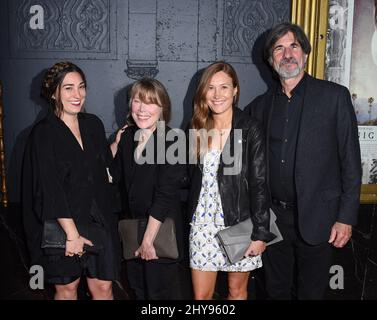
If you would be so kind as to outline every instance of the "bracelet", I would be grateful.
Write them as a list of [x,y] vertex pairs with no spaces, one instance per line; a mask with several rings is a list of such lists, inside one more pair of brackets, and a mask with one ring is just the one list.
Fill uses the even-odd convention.
[[77,240],[82,236],[78,235],[79,236],[75,239],[67,239],[65,240],[69,242],[72,241]]

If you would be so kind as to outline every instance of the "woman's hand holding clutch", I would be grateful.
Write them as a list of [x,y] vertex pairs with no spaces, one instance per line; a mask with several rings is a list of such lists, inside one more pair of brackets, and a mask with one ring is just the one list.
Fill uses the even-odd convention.
[[266,243],[262,241],[258,240],[254,241],[251,241],[251,242],[246,252],[245,253],[245,257],[250,256],[256,256],[262,254],[266,248]]

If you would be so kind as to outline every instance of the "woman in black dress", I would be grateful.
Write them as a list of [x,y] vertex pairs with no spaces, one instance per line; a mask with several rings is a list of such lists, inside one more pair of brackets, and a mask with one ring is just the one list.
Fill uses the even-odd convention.
[[[183,165],[173,164],[167,158],[168,150],[174,141],[167,141],[167,137],[172,130],[164,123],[169,121],[170,115],[170,101],[167,91],[161,83],[154,79],[145,78],[133,83],[130,92],[130,113],[128,119],[129,127],[119,130],[116,141],[112,146],[113,153],[116,154],[111,170],[115,182],[120,182],[125,189],[122,195],[125,215],[134,219],[147,219],[147,225],[140,246],[135,252],[135,259],[127,260],[126,265],[128,280],[131,288],[134,292],[137,299],[179,299],[188,298],[182,290],[182,282],[178,283],[178,276],[181,271],[178,263],[183,257],[183,238],[182,233],[183,227],[178,190],[180,177],[182,176]],[[168,217],[172,218],[175,222],[179,254],[178,259],[170,259],[158,257],[153,243],[162,223]]]
[[[51,103],[51,112],[33,128],[26,147],[23,171],[23,207],[24,225],[31,256],[32,264],[42,265],[46,282],[55,284],[55,299],[77,299],[77,289],[82,275],[86,276],[88,287],[93,299],[112,299],[112,280],[118,279],[119,249],[117,234],[117,220],[111,209],[111,189],[107,172],[107,163],[111,156],[101,120],[92,114],[82,113],[86,94],[86,79],[81,69],[70,62],[58,62],[45,73],[42,88],[42,95]],[[57,221],[66,234],[66,248],[53,251],[41,248],[42,235],[44,223],[49,220]],[[89,234],[95,227],[104,234],[98,241],[98,234]]]

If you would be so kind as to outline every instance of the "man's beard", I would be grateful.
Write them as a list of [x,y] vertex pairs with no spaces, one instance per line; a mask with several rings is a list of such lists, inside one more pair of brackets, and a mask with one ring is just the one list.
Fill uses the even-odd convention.
[[[304,67],[304,65],[300,66],[296,59],[292,58],[288,58],[290,59],[284,59],[281,61],[280,62],[278,66],[274,65],[274,68],[277,73],[278,73],[279,77],[285,80],[286,79],[294,78],[300,74]],[[285,64],[289,64],[287,63],[292,63],[296,64],[296,68],[295,68],[292,70],[286,70],[282,68]]]

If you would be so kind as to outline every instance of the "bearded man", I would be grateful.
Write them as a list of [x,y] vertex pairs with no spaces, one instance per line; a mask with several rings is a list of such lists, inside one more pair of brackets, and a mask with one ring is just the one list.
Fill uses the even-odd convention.
[[361,163],[357,123],[355,114],[348,89],[338,84],[313,78],[305,72],[305,66],[311,47],[307,37],[299,26],[289,23],[282,23],[273,28],[267,37],[265,45],[265,58],[279,77],[279,84],[254,100],[249,108],[250,114],[260,120],[265,131],[271,202],[271,207],[276,214],[278,226],[285,240],[268,247],[263,256],[267,293],[271,299],[322,299],[328,287],[333,247],[340,248],[346,245],[352,235],[352,227],[357,221],[361,180]]

